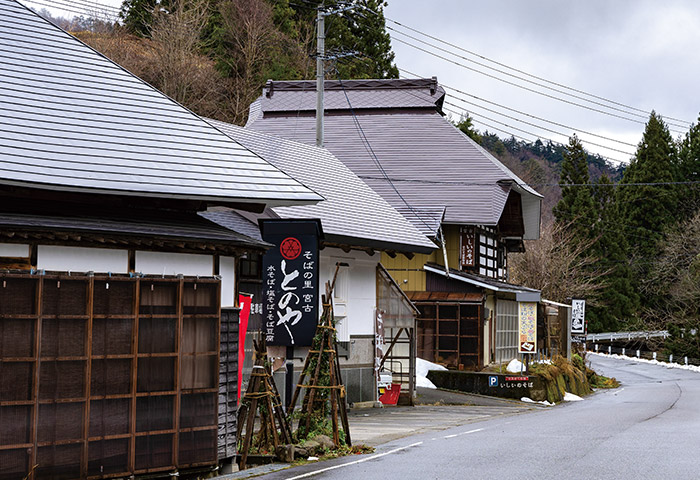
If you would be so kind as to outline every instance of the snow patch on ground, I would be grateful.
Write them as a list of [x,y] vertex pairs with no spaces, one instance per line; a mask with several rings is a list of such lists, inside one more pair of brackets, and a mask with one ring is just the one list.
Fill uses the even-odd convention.
[[641,363],[646,363],[665,367],[670,369],[673,368],[686,370],[695,372],[700,374],[700,366],[692,365],[686,365],[682,364],[665,362],[661,361],[638,358],[635,356],[631,357],[626,355],[611,354],[607,354],[600,352],[596,352],[588,351],[587,354],[591,354],[598,355],[606,357],[622,359],[635,361]]
[[423,376],[418,376],[417,374],[416,381],[416,386],[424,388],[437,389],[437,388],[430,380]]
[[533,400],[528,397],[522,397],[521,400],[522,402],[529,403],[534,403],[543,405],[548,406],[554,406],[555,404],[549,402],[545,400],[546,401],[541,401],[537,402]]
[[563,400],[566,402],[582,401],[584,399],[579,396],[569,392],[565,392],[565,394]]
[[420,358],[416,358],[416,386],[419,387],[435,389],[437,388],[427,377],[429,370],[448,370],[444,366],[427,361]]
[[506,368],[507,372],[512,373],[519,373],[525,371],[525,367],[524,366],[519,360],[515,359],[512,359]]

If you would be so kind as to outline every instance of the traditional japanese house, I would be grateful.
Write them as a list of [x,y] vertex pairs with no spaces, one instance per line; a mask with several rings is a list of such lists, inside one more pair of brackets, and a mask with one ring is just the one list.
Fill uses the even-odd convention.
[[[442,246],[439,250],[411,258],[382,255],[382,264],[421,311],[418,327],[418,356],[459,368],[478,368],[489,362],[517,355],[518,302],[533,302],[539,300],[539,292],[508,283],[508,253],[524,251],[523,240],[539,238],[541,196],[495,158],[449,122],[442,111],[446,91],[433,79],[348,80],[325,82],[325,147],[428,237]],[[311,144],[315,142],[315,83],[308,81],[269,81],[262,95],[251,107],[247,128]]]
[[[385,354],[396,338],[388,357],[383,359],[385,367],[394,371],[394,382],[402,383],[409,401],[413,390],[415,358],[415,308],[380,264],[382,256],[410,258],[417,254],[430,254],[436,245],[430,240],[327,150],[215,121],[209,122],[241,144],[324,197],[324,201],[314,205],[269,208],[261,217],[284,219],[317,219],[321,221],[323,232],[320,257],[321,286],[334,275],[337,263],[344,264],[338,271],[333,301],[338,339],[340,343],[341,363],[349,402],[372,401],[378,399],[375,384],[375,357],[380,364],[384,355],[375,355],[375,325],[378,315],[384,326]],[[239,213],[220,208],[207,214],[208,218],[241,231],[251,231],[240,224],[242,219]],[[262,290],[247,282],[244,289],[256,291],[254,312],[262,312]],[[255,258],[248,279],[241,277],[241,282],[260,280],[262,273],[259,269],[261,262]],[[278,359],[277,366],[281,365],[285,354],[285,347],[269,348],[270,355]],[[299,370],[309,348],[295,349],[296,365]],[[259,329],[263,324],[262,313],[256,313],[251,320]],[[250,220],[257,220],[247,213]]]
[[212,204],[261,211],[266,207],[318,202],[320,197],[164,95],[13,0],[0,0],[0,266],[0,479],[69,479],[131,477],[136,474],[174,474],[182,469],[215,467],[221,458],[232,455],[235,399],[235,344],[227,330],[235,329],[237,269],[241,255],[260,253],[268,247],[264,242],[220,226],[198,215]]

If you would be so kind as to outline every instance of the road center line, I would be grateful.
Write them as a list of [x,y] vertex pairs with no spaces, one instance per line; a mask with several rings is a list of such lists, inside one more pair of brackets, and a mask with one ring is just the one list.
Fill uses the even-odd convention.
[[483,428],[479,428],[479,429],[470,430],[470,431],[460,433],[446,436],[443,438],[451,438],[459,436],[473,433],[478,432],[484,430]]
[[420,441],[406,446],[401,447],[379,454],[364,458],[354,461],[321,469],[311,472],[293,477],[287,480],[295,480],[309,477],[328,471],[352,465],[361,463],[378,458],[388,455],[416,446],[420,445],[424,442]]

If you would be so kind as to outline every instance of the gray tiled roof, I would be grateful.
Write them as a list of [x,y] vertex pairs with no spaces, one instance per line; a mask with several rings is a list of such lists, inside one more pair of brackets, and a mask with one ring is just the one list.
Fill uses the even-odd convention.
[[137,218],[105,216],[96,217],[84,216],[62,216],[50,214],[42,215],[23,213],[0,213],[0,229],[9,230],[13,228],[19,228],[24,230],[49,231],[54,233],[63,231],[99,233],[113,237],[122,235],[144,237],[151,237],[163,240],[200,241],[204,240],[249,247],[263,248],[268,245],[260,239],[243,234],[224,227],[195,214],[182,214],[152,218]]
[[348,168],[327,150],[220,122],[209,120],[212,124],[252,151],[257,153],[285,172],[321,194],[326,200],[314,205],[286,207],[274,207],[274,212],[282,218],[321,218],[326,241],[390,250],[427,253],[436,247],[427,237],[362,181]]
[[317,202],[320,197],[223,134],[189,111],[81,42],[13,0],[0,0],[0,183],[51,189],[234,202],[268,202],[274,205]]
[[262,242],[262,236],[258,224],[249,219],[244,217],[240,212],[228,208],[220,207],[215,207],[198,214],[201,216],[226,228]]
[[[491,155],[438,114],[438,107],[420,110],[399,108],[376,111],[367,110],[354,104],[355,95],[361,93],[348,89],[348,95],[357,115],[357,120],[380,164],[381,170],[369,151],[350,112],[338,112],[325,118],[325,147],[329,150],[394,207],[401,210],[417,227],[427,232],[436,215],[419,215],[421,211],[437,212],[444,208],[444,222],[456,224],[496,225],[501,216],[511,188],[521,194],[526,239],[539,238],[540,207],[541,196]],[[315,143],[315,118],[313,114],[277,110],[266,112],[265,101],[274,102],[279,93],[272,82],[273,96],[260,98],[263,114],[251,119],[248,128],[285,137],[297,141],[310,144]],[[378,87],[375,93],[383,95],[389,91],[381,80],[373,80]],[[425,95],[429,94],[428,87],[423,87]],[[407,215],[411,209],[419,214]],[[285,104],[294,103],[286,98]]]

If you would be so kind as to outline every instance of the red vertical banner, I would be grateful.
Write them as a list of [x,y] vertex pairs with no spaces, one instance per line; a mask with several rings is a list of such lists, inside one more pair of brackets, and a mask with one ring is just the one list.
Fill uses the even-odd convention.
[[252,296],[250,296],[239,294],[239,304],[240,308],[239,319],[238,362],[238,401],[240,401],[242,386],[242,376],[245,353],[245,340],[249,318],[251,312]]

